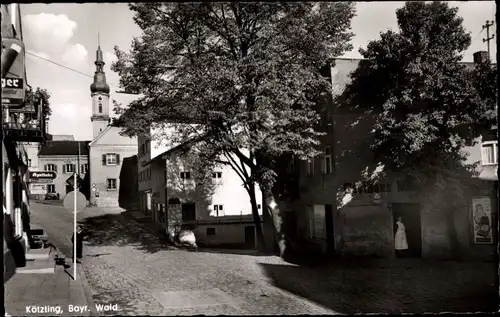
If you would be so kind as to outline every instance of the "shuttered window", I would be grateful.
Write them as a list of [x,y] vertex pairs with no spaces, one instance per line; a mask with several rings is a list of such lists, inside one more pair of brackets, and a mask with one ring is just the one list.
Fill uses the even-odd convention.
[[52,171],[57,172],[57,165],[53,164],[47,164],[44,166],[44,170],[47,171]]
[[120,156],[119,154],[111,153],[107,153],[102,155],[102,165],[109,166],[119,165],[120,163]]
[[115,179],[107,179],[107,189],[110,190],[116,190],[117,188],[117,180]]

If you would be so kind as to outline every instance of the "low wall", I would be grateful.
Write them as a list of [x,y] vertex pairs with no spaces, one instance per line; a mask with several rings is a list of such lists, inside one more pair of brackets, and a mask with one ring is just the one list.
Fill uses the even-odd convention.
[[[197,241],[206,245],[213,246],[228,246],[232,245],[237,246],[245,246],[245,227],[254,227],[254,222],[242,223],[213,223],[199,224],[196,226],[195,233]],[[215,229],[215,235],[208,235],[207,229]],[[254,246],[256,245],[256,241],[254,241]]]
[[386,208],[380,205],[365,205],[361,206],[344,207],[340,210],[337,219],[341,224],[336,228],[340,228],[341,232],[336,232],[336,242],[337,248],[343,255],[378,256],[386,257],[391,255],[393,251],[392,244],[392,217],[390,211]]

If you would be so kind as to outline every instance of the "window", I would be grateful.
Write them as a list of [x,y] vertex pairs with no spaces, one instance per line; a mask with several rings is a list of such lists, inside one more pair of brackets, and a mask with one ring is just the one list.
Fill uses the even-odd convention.
[[88,171],[88,164],[82,164],[81,167],[81,172],[82,174],[86,174]]
[[53,171],[57,172],[57,166],[54,164],[47,164],[44,166],[44,170],[47,171]]
[[28,159],[28,167],[32,167],[32,160],[30,159]]
[[102,113],[102,105],[103,104],[99,103],[99,113]]
[[207,228],[206,231],[206,235],[209,236],[215,236],[216,234],[216,229],[214,228]]
[[391,191],[391,184],[379,184],[379,189],[380,193],[390,193]]
[[102,97],[99,96],[98,99],[100,102],[102,99]]
[[220,217],[225,215],[224,214],[223,205],[214,205],[214,212],[216,217]]
[[159,222],[161,223],[165,223],[166,219],[165,206],[165,204],[158,204],[159,216]]
[[103,154],[102,159],[103,166],[104,165],[112,166],[116,165],[119,165],[120,163],[120,154],[108,153],[107,154]]
[[73,164],[66,164],[64,165],[63,166],[63,173],[71,173],[75,172],[75,165]]
[[332,160],[331,147],[325,147],[324,151],[323,166],[323,171],[325,174],[329,174],[332,173]]
[[492,142],[488,141],[490,142],[484,142],[482,145],[482,163],[483,165],[487,165],[498,164],[497,150],[498,146],[497,142]]
[[306,175],[307,177],[311,177],[314,173],[314,158],[307,160],[306,163],[307,168],[306,169]]
[[106,183],[107,185],[107,190],[116,190],[117,188],[117,180],[115,179],[107,179]]
[[55,184],[48,184],[47,187],[47,192],[50,193],[54,193],[56,192],[55,188]]
[[222,172],[213,172],[212,177],[213,184],[221,184],[222,182]]
[[260,210],[261,209],[261,205],[259,204],[257,204],[257,209]]
[[293,155],[292,154],[290,164],[289,169],[290,167],[290,173],[295,173],[295,156]]
[[187,180],[192,178],[191,177],[190,172],[181,172],[180,175],[181,179]]

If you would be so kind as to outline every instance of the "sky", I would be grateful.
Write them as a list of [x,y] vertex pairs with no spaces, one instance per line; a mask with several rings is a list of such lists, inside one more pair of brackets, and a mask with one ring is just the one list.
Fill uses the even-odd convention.
[[[52,113],[49,123],[49,133],[56,134],[74,135],[75,140],[92,140],[92,135],[90,86],[95,69],[95,59],[99,32],[101,48],[104,54],[106,78],[111,88],[110,99],[126,104],[138,97],[133,95],[117,94],[119,79],[118,75],[110,70],[111,62],[117,59],[112,48],[116,45],[125,51],[129,51],[132,39],[141,35],[141,31],[133,20],[133,12],[129,10],[126,3],[103,3],[69,4],[21,4],[24,38],[27,52],[74,69],[82,73],[72,71],[31,55],[26,54],[27,81],[33,87],[46,88],[51,94]],[[357,14],[352,21],[352,30],[355,35],[352,41],[353,49],[341,57],[356,58],[362,57],[358,51],[360,47],[366,48],[369,41],[379,39],[379,34],[390,29],[398,31],[395,10],[403,6],[405,2],[357,2]],[[472,36],[472,44],[464,54],[464,61],[472,62],[472,53],[488,48],[482,39],[486,37],[486,31],[481,29],[487,20],[494,20],[496,8],[494,1],[472,1],[468,2],[448,2],[452,6],[459,7],[459,15],[464,18],[463,25]],[[496,39],[491,42],[491,58],[496,63]],[[495,33],[496,25],[490,28],[491,34]]]

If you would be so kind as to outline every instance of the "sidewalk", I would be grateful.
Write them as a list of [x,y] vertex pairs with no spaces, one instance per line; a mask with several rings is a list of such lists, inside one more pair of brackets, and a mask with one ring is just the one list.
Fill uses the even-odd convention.
[[12,316],[29,316],[33,315],[44,316],[54,315],[67,316],[97,316],[89,287],[81,264],[77,264],[77,280],[72,279],[73,271],[72,262],[65,265],[57,265],[54,259],[56,252],[49,253],[49,248],[44,249],[32,249],[27,254],[27,265],[23,268],[17,268],[16,272],[5,284],[5,295],[4,299],[6,312]]

